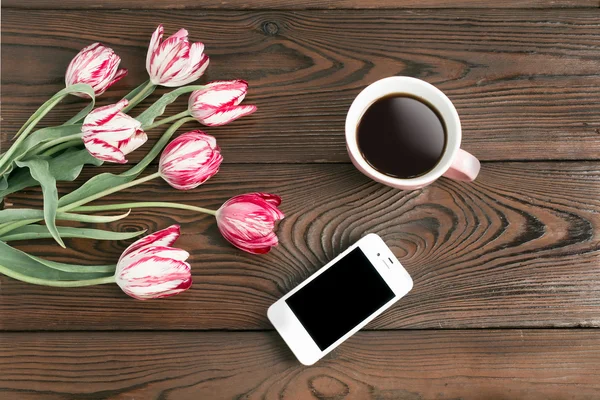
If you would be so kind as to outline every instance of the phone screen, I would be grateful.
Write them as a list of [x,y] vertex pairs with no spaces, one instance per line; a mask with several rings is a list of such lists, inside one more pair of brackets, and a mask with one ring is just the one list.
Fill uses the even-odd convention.
[[368,259],[361,249],[357,247],[324,272],[286,300],[286,302],[320,349],[323,351],[363,321],[389,301],[394,298],[394,293]]

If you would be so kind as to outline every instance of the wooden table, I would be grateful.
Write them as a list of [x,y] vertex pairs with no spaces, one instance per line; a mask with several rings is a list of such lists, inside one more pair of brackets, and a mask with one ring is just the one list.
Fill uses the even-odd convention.
[[[598,0],[369,0],[331,0],[315,4],[285,0],[75,1],[5,0],[2,15],[2,132],[5,142],[43,101],[63,86],[65,66],[81,47],[100,39],[120,54],[130,75],[101,98],[102,105],[115,101],[146,78],[145,56],[150,34],[162,22],[169,33],[186,26],[193,40],[203,40],[212,62],[203,80],[244,78],[251,84],[247,102],[258,105],[259,112],[224,127],[204,129],[217,137],[225,159],[221,172],[204,185],[188,193],[177,192],[158,180],[106,198],[105,203],[151,198],[216,208],[230,196],[254,190],[281,194],[286,218],[278,227],[281,245],[263,257],[236,251],[220,236],[212,217],[184,211],[134,210],[128,219],[107,226],[114,230],[159,229],[178,222],[184,233],[177,245],[191,251],[194,285],[188,292],[166,300],[140,302],[127,297],[114,285],[66,290],[32,286],[0,276],[0,399],[520,399],[600,399],[600,128],[600,5]],[[452,99],[463,121],[464,148],[482,160],[482,173],[473,185],[442,179],[421,191],[398,191],[368,180],[349,164],[343,133],[345,113],[359,91],[374,80],[393,75],[412,75],[437,85]],[[367,232],[380,233],[413,277],[416,286],[407,297],[316,365],[303,368],[267,322],[267,306]],[[20,243],[19,248],[62,261],[114,262],[128,243],[68,240],[69,251],[61,251],[52,241]],[[82,105],[72,98],[43,120],[49,125],[61,123]],[[39,191],[31,190],[8,198],[13,206],[40,206]],[[130,158],[134,163],[163,131],[155,129],[148,144]],[[173,113],[185,109],[183,98],[168,110]],[[99,171],[88,167],[83,175],[88,178]],[[61,187],[62,194],[76,186],[70,183]]]

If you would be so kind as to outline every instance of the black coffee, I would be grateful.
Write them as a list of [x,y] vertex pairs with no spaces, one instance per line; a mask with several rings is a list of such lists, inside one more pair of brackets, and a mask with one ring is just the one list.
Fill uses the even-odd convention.
[[393,94],[378,100],[367,109],[360,121],[357,132],[357,138],[358,146],[363,156],[372,167],[387,175],[398,178],[412,178],[425,174],[434,168],[443,154],[446,142],[445,125],[442,118],[434,108],[420,99],[403,94]]

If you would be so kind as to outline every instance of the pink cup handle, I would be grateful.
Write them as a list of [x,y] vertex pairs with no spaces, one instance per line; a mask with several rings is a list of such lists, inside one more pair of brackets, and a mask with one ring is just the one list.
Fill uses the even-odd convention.
[[455,180],[469,182],[475,180],[480,170],[480,164],[479,160],[469,153],[461,149],[460,148],[451,166],[443,176]]

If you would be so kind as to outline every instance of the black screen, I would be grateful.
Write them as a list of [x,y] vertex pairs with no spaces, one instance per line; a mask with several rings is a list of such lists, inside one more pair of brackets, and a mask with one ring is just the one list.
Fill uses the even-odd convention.
[[324,350],[359,324],[393,298],[394,294],[360,248],[357,247],[336,263],[285,301],[321,350]]

